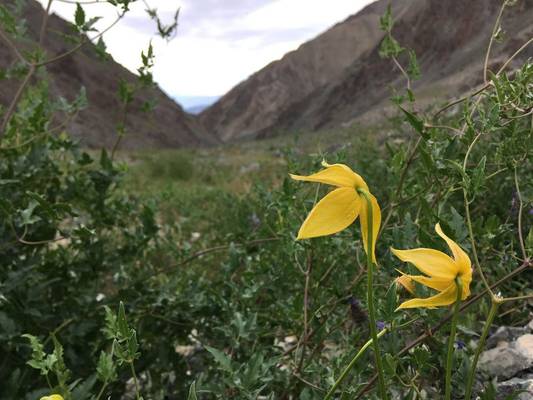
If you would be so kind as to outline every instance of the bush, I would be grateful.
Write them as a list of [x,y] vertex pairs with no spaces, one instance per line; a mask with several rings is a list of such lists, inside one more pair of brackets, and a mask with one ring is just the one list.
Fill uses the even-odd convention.
[[[322,399],[333,386],[340,398],[354,398],[371,389],[376,364],[370,352],[362,352],[350,370],[346,367],[369,338],[365,256],[359,228],[319,239],[294,241],[302,219],[327,190],[322,186],[302,185],[285,176],[276,187],[259,179],[250,192],[235,193],[220,190],[180,191],[137,197],[122,186],[127,168],[104,149],[97,157],[84,151],[65,134],[57,135],[48,131],[58,106],[49,96],[44,81],[25,89],[14,114],[4,113],[5,126],[0,149],[0,227],[2,268],[0,272],[0,399],[35,399],[51,392],[61,393],[67,400],[113,398],[188,399]],[[423,392],[433,399],[445,390],[443,361],[446,357],[448,313],[445,309],[394,311],[409,294],[395,284],[399,263],[389,248],[429,247],[447,251],[432,229],[436,223],[466,251],[477,268],[464,312],[459,317],[457,340],[467,345],[456,353],[452,381],[459,398],[471,367],[479,332],[492,325],[483,323],[495,302],[500,302],[498,323],[523,324],[530,318],[530,306],[502,299],[528,295],[533,244],[531,198],[533,128],[531,114],[533,66],[529,60],[515,72],[496,71],[481,91],[458,102],[454,113],[432,109],[416,113],[413,92],[397,99],[401,122],[380,147],[375,140],[353,137],[353,145],[325,156],[329,162],[346,163],[363,176],[382,208],[383,216],[377,250],[378,264],[373,289],[379,326],[388,330],[380,340],[387,386],[408,399]],[[162,158],[146,157],[152,176],[181,181],[205,175],[196,161],[170,154]],[[320,169],[321,158],[300,155],[286,148],[285,157],[289,172],[306,174]],[[480,268],[502,296],[483,297],[486,288],[479,275]],[[400,51],[388,35],[385,55],[397,57]],[[431,291],[419,286],[418,295],[428,297]],[[486,382],[485,398],[490,398],[490,382]],[[68,107],[75,109],[83,105],[81,99]],[[339,380],[343,370],[349,379]],[[164,201],[164,213],[157,207]]]

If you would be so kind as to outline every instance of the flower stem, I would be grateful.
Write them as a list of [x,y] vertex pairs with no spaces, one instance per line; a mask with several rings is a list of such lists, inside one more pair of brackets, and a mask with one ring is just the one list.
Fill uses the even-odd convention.
[[136,394],[136,399],[139,400],[141,399],[140,395],[140,391],[137,377],[134,366],[133,361],[130,361],[129,364],[130,364],[130,368],[134,382]]
[[454,347],[456,333],[457,323],[460,307],[462,295],[462,281],[458,276],[455,281],[457,289],[457,296],[456,301],[454,306],[450,332],[448,345],[448,349],[446,365],[445,390],[445,400],[451,400],[451,384],[452,370]]
[[[328,400],[331,398],[338,387],[343,381],[359,359],[365,352],[368,347],[373,343],[373,339],[369,339],[361,348],[352,359],[335,382],[324,398],[324,400]],[[387,329],[385,328],[377,334],[378,338],[382,337],[386,332],[387,334]]]
[[366,251],[367,255],[367,298],[370,330],[375,356],[378,378],[378,382],[380,397],[384,400],[388,399],[385,384],[381,354],[378,341],[373,293],[373,271],[374,267],[373,262],[373,209],[370,194],[364,190],[357,191],[364,197],[367,204],[367,247]]
[[491,306],[484,328],[476,350],[468,376],[467,381],[465,395],[465,400],[470,400],[472,394],[472,390],[474,381],[475,373],[479,357],[482,351],[485,346],[486,339],[493,321],[497,313],[501,301],[499,301],[492,299]]

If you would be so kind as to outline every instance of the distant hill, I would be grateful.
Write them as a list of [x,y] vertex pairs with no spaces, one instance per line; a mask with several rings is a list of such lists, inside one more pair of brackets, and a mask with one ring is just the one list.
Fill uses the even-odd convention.
[[[86,88],[89,107],[78,115],[68,126],[68,131],[75,137],[80,139],[86,146],[98,148],[112,146],[116,138],[116,127],[121,117],[119,105],[116,94],[119,81],[134,82],[137,78],[122,66],[113,61],[102,61],[98,56],[92,44],[87,44],[79,51],[46,68],[51,80],[50,90],[52,94],[71,99],[75,98],[82,86]],[[120,147],[130,149],[166,147],[197,146],[216,142],[215,138],[208,135],[196,118],[188,114],[157,87],[140,93],[129,111],[127,119],[127,133]],[[70,24],[53,14],[49,19],[45,46],[48,57],[53,57],[68,51],[73,45],[65,42],[61,35],[73,32]],[[23,15],[27,22],[30,38],[37,39],[44,10],[37,2],[30,0],[27,4]],[[1,81],[0,104],[5,106],[9,102],[18,86],[18,82],[10,81]],[[6,44],[0,41],[0,68],[4,68],[16,61]],[[145,113],[140,110],[144,101],[153,99],[157,103],[153,113]],[[15,0],[0,0],[0,4],[10,7]]]
[[185,111],[191,114],[196,115],[200,114],[203,111],[208,108],[211,104],[204,104],[202,105],[198,105],[189,107],[185,109]]
[[184,108],[186,112],[195,115],[200,113],[219,100],[221,96],[176,96],[174,99]]
[[[399,72],[390,60],[381,59],[378,52],[383,35],[379,28],[379,17],[384,13],[389,0],[379,0],[273,63],[265,67],[234,88],[213,105],[201,113],[200,118],[205,128],[224,141],[267,137],[296,130],[313,130],[350,124],[356,119],[377,120],[390,111],[391,89],[403,87],[405,83]],[[402,44],[416,50],[423,77],[414,83],[413,89],[421,102],[447,98],[464,93],[481,82],[483,60],[495,19],[501,5],[502,0],[393,0],[392,6],[395,23],[393,34]],[[506,41],[495,44],[491,59],[491,66],[501,63],[504,56],[512,53],[533,35],[533,0],[518,0],[517,4],[506,9],[502,23],[506,36]],[[533,56],[533,45],[517,61]]]

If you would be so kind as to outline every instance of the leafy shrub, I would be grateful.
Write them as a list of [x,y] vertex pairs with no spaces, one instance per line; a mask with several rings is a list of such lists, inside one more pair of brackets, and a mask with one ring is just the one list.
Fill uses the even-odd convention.
[[[364,252],[358,228],[310,241],[295,241],[297,228],[326,188],[300,185],[286,176],[276,188],[259,180],[249,193],[233,193],[215,189],[187,192],[174,191],[140,198],[124,189],[125,166],[113,160],[113,153],[102,151],[98,158],[84,151],[66,135],[49,132],[54,116],[63,106],[73,111],[84,105],[83,95],[73,104],[62,104],[49,97],[44,81],[27,88],[14,113],[4,112],[5,128],[0,149],[0,227],[2,268],[0,272],[0,399],[36,399],[54,390],[68,399],[139,397],[154,399],[258,399],[322,399],[337,380],[338,398],[355,398],[371,388],[375,367],[371,352],[363,353],[351,371],[345,368],[368,339]],[[459,101],[451,114],[448,107],[416,112],[413,92],[397,97],[401,122],[380,147],[373,139],[353,137],[353,144],[336,153],[307,157],[286,148],[285,157],[289,172],[302,173],[319,170],[323,155],[330,162],[347,163],[365,178],[384,211],[377,251],[379,264],[374,285],[378,321],[389,330],[380,340],[388,386],[409,399],[425,392],[431,399],[443,392],[443,361],[446,356],[446,309],[394,311],[407,294],[394,283],[399,265],[388,248],[428,247],[446,250],[432,230],[436,222],[463,247],[503,297],[526,296],[531,278],[531,194],[533,129],[531,116],[533,65],[527,60],[518,71],[495,71],[480,92]],[[453,381],[460,397],[479,335],[492,302],[486,300],[478,268],[471,288],[473,295],[459,319],[458,339],[467,345],[457,352]],[[171,159],[162,171],[157,163],[148,173],[181,181],[202,173],[188,157]],[[499,304],[499,323],[523,324],[531,317],[529,305],[509,302]],[[382,55],[400,57],[403,51],[390,35],[391,22],[384,18],[384,28],[389,30]],[[418,72],[408,51],[413,77]],[[484,398],[493,398],[490,383]],[[419,294],[425,297],[430,293],[422,287]],[[127,2],[115,2],[118,7],[127,7]],[[166,201],[164,213],[157,207]],[[347,380],[338,381],[344,370]]]

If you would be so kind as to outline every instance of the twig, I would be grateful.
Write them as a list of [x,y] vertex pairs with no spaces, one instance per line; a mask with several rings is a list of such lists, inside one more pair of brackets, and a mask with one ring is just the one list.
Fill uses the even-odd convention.
[[527,259],[527,253],[525,247],[522,231],[522,222],[523,202],[519,185],[516,165],[514,171],[514,178],[516,190],[516,196],[518,200],[519,205],[518,214],[518,234],[520,246],[522,254],[524,260]]
[[36,69],[35,65],[31,64],[29,69],[23,81],[19,87],[12,100],[4,116],[4,118],[0,127],[0,140],[6,132],[7,126],[26,87],[29,83]]
[[297,372],[293,372],[292,375],[305,384],[316,390],[321,392],[325,392],[325,390],[301,377]]
[[44,45],[46,30],[49,17],[50,10],[53,0],[48,0],[47,6],[44,12],[43,18],[40,31],[39,38],[39,47],[42,49]]
[[90,42],[93,42],[101,37],[117,24],[121,20],[125,14],[125,12],[121,12],[117,17],[113,23],[112,23],[105,29],[93,37],[89,39],[85,36],[82,37],[79,44],[67,51],[59,55],[47,60],[33,64],[37,67],[45,66],[52,63],[59,61],[64,58],[79,50],[86,44]]
[[520,53],[529,45],[532,43],[533,43],[533,37],[532,37],[519,48],[502,66],[498,71],[496,75],[500,75],[515,57]]
[[439,110],[433,115],[433,118],[435,118],[441,113],[453,106],[471,98],[479,94],[492,85],[491,84],[490,82],[485,84],[478,89],[471,93],[465,96],[453,101],[449,103]]
[[461,135],[462,135],[462,131],[456,128],[450,126],[444,125],[435,125],[427,124],[428,123],[424,124],[425,128],[434,129],[445,129],[450,130]]
[[[491,289],[487,279],[484,274],[478,258],[477,249],[474,236],[470,212],[470,203],[468,199],[468,191],[466,185],[467,184],[463,184],[462,190],[463,194],[466,221],[475,265],[477,270],[479,273],[486,288],[489,292],[492,299],[496,298]],[[472,142],[469,146],[465,155],[463,163],[463,173],[466,174],[468,159],[471,152],[473,148],[481,136],[482,134],[480,131],[476,136]]]
[[312,269],[312,256],[309,252],[307,259],[307,267],[305,273],[304,296],[303,302],[304,324],[303,331],[299,341],[299,343],[302,347],[300,361],[296,370],[297,372],[301,370],[304,361],[305,355],[305,351],[308,333],[308,321],[309,299],[309,289],[310,277]]
[[281,240],[277,237],[272,237],[270,238],[258,239],[242,243],[233,243],[229,245],[218,246],[200,251],[194,254],[181,262],[176,265],[181,266],[188,263],[197,258],[210,253],[228,249],[233,246],[246,246]]
[[416,155],[418,148],[422,141],[422,137],[419,137],[411,151],[409,156],[407,160],[401,173],[398,185],[395,192],[392,197],[390,203],[390,207],[386,217],[385,218],[382,223],[378,235],[381,235],[385,228],[392,215],[393,211],[397,204],[396,203],[397,199],[400,198],[402,189],[407,175],[407,172],[413,161]]
[[410,78],[408,74],[398,61],[395,56],[391,56],[392,59],[394,63],[400,71],[405,78],[407,82],[407,89],[410,90],[411,90],[411,83]]
[[485,56],[483,71],[483,78],[486,85],[487,81],[487,77],[489,57],[490,57],[491,50],[494,40],[496,34],[500,25],[500,21],[504,10],[507,4],[507,0],[504,0],[500,10],[493,28],[488,47]]
[[20,61],[25,64],[29,64],[28,62],[20,52],[16,46],[2,30],[0,28],[0,39],[2,39],[8,46]]

